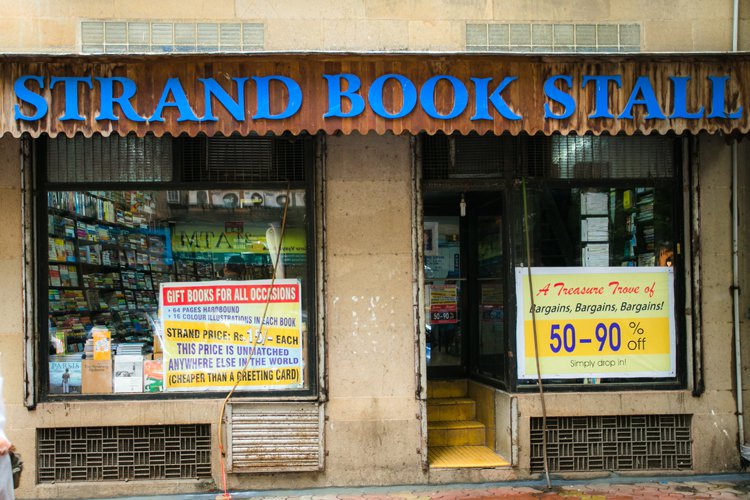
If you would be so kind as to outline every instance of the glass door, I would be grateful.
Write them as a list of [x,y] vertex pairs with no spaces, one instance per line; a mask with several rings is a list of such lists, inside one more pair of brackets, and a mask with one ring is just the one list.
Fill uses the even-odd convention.
[[505,278],[506,266],[503,239],[502,192],[486,193],[425,193],[424,238],[425,311],[427,344],[427,366],[429,378],[444,378],[465,377],[470,374],[504,382],[506,367],[506,301]]
[[425,311],[427,340],[427,365],[429,374],[440,376],[460,376],[464,374],[464,346],[466,326],[464,320],[462,301],[466,278],[462,273],[461,226],[459,215],[425,215],[424,234]]
[[472,197],[472,206],[469,210],[471,232],[470,233],[470,274],[472,278],[472,290],[470,294],[471,308],[475,333],[471,338],[470,372],[499,381],[504,381],[506,370],[507,337],[506,332],[506,300],[505,277],[506,267],[503,240],[503,231],[502,198],[499,192],[485,195],[476,195]]

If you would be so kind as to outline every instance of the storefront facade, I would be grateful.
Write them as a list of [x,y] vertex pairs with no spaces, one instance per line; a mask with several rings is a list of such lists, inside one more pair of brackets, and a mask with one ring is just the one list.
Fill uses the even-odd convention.
[[[112,493],[213,491],[222,487],[224,467],[230,489],[522,479],[544,471],[542,428],[547,428],[547,467],[557,475],[658,472],[700,473],[738,470],[740,463],[732,336],[731,269],[731,143],[748,132],[746,95],[750,68],[746,55],[580,57],[278,54],[253,56],[107,57],[16,57],[0,61],[0,140],[7,220],[5,308],[12,335],[2,337],[0,361],[8,389],[10,431],[26,459],[29,477],[18,496],[55,498],[96,495],[104,481]],[[453,418],[437,416],[456,400],[470,400],[473,438],[461,443],[446,430]],[[471,466],[445,465],[439,452],[480,443],[496,457]],[[247,301],[230,286],[237,256]],[[544,376],[544,404],[537,388],[537,370]],[[748,156],[747,146],[739,142],[739,164]],[[235,381],[238,385],[228,406],[223,403]]]

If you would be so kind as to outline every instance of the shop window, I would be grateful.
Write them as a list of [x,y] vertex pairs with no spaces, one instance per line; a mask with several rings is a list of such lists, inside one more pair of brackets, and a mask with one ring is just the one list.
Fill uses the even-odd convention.
[[[679,155],[681,139],[673,136],[542,136],[466,136],[437,134],[422,138],[422,176],[425,212],[425,232],[436,222],[435,214],[451,213],[468,235],[461,240],[462,255],[467,255],[467,283],[480,282],[476,291],[458,299],[456,316],[464,319],[459,325],[468,354],[458,361],[466,372],[502,387],[536,386],[535,367],[519,373],[522,355],[527,368],[535,358],[525,337],[523,346],[517,332],[528,335],[531,321],[544,328],[539,343],[557,353],[563,340],[569,358],[562,361],[548,353],[547,372],[565,376],[546,376],[545,384],[561,387],[641,386],[682,387],[686,352],[684,320],[684,263],[682,182]],[[556,283],[569,279],[589,283],[580,277],[600,272],[606,287],[611,282],[653,272],[665,278],[662,296],[644,296],[645,290],[606,290],[609,295],[585,300],[554,296],[544,308],[549,314],[571,308],[569,316],[526,318],[530,305],[520,301],[518,270],[531,266],[536,272],[556,275]],[[475,311],[483,311],[481,244],[483,235],[508,242],[502,265],[505,296],[493,301],[501,314],[493,321]],[[610,378],[605,370],[561,370],[560,362],[584,366],[575,346],[592,347],[592,356],[607,363],[640,364],[651,352],[637,358],[647,341],[660,343],[661,365],[644,363],[631,373],[612,369]],[[501,228],[493,232],[482,226],[476,214],[487,217],[503,213]],[[622,311],[640,311],[653,307],[652,316],[663,323],[640,323],[640,312],[629,316]],[[492,344],[494,357],[488,366],[485,351]],[[519,327],[519,302],[524,305],[523,328]],[[428,320],[428,341],[436,329]],[[425,249],[425,264],[429,267],[431,254]],[[631,352],[625,353],[625,345],[632,340]],[[567,337],[556,333],[566,327]],[[500,207],[488,212],[493,202]],[[436,200],[447,200],[435,207]],[[495,328],[489,335],[487,325]]]
[[[314,144],[308,137],[223,138],[119,137],[77,137],[39,140],[40,198],[37,208],[39,271],[38,289],[41,336],[40,371],[42,394],[52,397],[157,393],[176,391],[191,394],[224,394],[240,378],[238,390],[250,394],[257,392],[309,393],[315,389],[313,242],[311,170]],[[167,309],[167,288],[171,287],[203,298]],[[288,297],[286,313],[275,313],[271,297]]]

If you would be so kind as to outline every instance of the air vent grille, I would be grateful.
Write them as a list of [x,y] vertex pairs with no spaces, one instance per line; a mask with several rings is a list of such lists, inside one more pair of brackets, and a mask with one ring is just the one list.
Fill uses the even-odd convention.
[[211,477],[211,445],[210,426],[206,424],[194,425],[140,426],[59,428],[37,429],[37,478],[39,483],[90,481],[120,481],[170,479],[194,479]]
[[[638,416],[556,417],[547,418],[547,452],[550,471],[559,472],[618,470],[691,470],[692,464],[691,415],[642,415]],[[543,434],[541,418],[531,418],[531,472],[540,472],[544,471],[543,456]]]
[[322,411],[318,404],[232,404],[228,410],[229,424],[229,434],[231,441],[229,467],[232,472],[250,472],[311,471],[322,470],[323,465],[322,442]]

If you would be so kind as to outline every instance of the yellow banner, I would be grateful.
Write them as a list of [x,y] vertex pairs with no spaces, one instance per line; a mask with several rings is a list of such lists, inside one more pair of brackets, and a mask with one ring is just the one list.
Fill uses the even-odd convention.
[[616,268],[532,268],[533,300],[530,293],[528,268],[516,268],[518,370],[518,379],[537,379],[534,340],[534,325],[536,330],[540,370],[543,378],[602,378],[674,377],[676,369],[673,282],[673,271],[672,267]]
[[[280,238],[278,229],[269,224],[243,221],[239,222],[227,222],[222,224],[196,223],[176,223],[172,236],[172,251],[179,253],[245,253],[268,254],[271,247],[278,244],[276,240]],[[282,243],[281,254],[306,254],[307,248],[304,228],[286,228]]]

